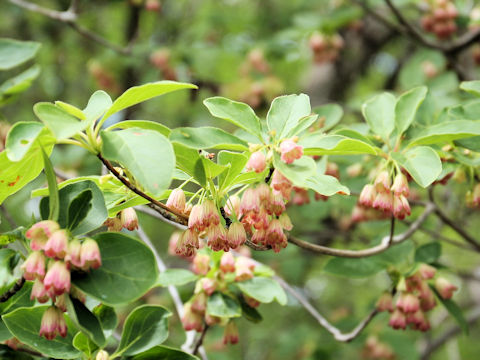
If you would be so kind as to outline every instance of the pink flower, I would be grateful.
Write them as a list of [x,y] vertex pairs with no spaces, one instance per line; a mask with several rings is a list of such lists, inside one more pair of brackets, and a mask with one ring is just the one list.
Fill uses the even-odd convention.
[[228,244],[230,248],[235,249],[244,244],[246,240],[246,233],[244,228],[242,224],[238,222],[235,222],[230,225],[228,232],[227,238]]
[[396,309],[392,314],[390,317],[389,324],[392,328],[397,329],[405,329],[406,327],[406,318],[405,316],[400,310]]
[[264,171],[266,167],[266,158],[263,152],[261,151],[255,151],[250,157],[246,165],[247,170],[252,170],[256,172],[256,173],[260,173]]
[[51,291],[54,295],[58,295],[57,296],[70,291],[71,283],[71,279],[70,272],[67,268],[66,264],[62,261],[55,261],[52,266],[48,270],[43,283],[47,291]]
[[405,313],[412,313],[418,311],[420,308],[420,303],[418,297],[410,293],[402,293],[399,298],[396,304],[396,307],[401,310]]
[[100,251],[98,245],[96,241],[90,238],[86,238],[82,244],[81,249],[81,255],[80,257],[83,269],[87,270],[90,268],[96,269],[100,267],[102,262],[101,261],[101,256]]
[[181,189],[174,189],[170,194],[166,203],[167,206],[179,212],[183,213],[185,209],[186,203],[186,199],[184,191]]
[[281,160],[287,164],[289,164],[293,163],[296,159],[300,159],[302,157],[303,153],[303,147],[299,145],[292,139],[286,139],[281,142],[280,146]]
[[251,238],[251,241],[256,244],[264,244],[266,240],[266,230],[264,229],[259,229],[258,231],[257,229]]
[[266,232],[266,243],[271,246],[274,252],[279,252],[283,248],[287,247],[287,240],[285,234],[283,233],[283,229],[282,225],[278,219],[275,219],[271,221],[269,226]]
[[373,208],[380,210],[384,212],[392,212],[393,210],[393,198],[392,194],[385,192],[378,192],[373,203]]
[[[235,260],[233,256],[230,252],[227,252],[222,255],[220,262],[220,270],[225,273],[232,272],[236,271],[235,270]],[[243,226],[242,229],[243,231]]]
[[50,236],[47,242],[44,247],[44,251],[47,256],[51,258],[57,258],[61,259],[64,258],[67,252],[68,244],[68,235],[66,230],[57,230]]
[[410,206],[407,199],[402,195],[398,196],[396,194],[393,198],[393,213],[395,217],[401,220],[402,220],[407,216],[411,215],[411,211]]
[[197,253],[194,258],[193,260],[192,267],[193,272],[194,272],[199,275],[206,275],[208,272],[210,268],[209,264],[210,262],[210,258],[209,256],[205,254]]
[[255,268],[255,264],[251,259],[244,257],[239,257],[236,259],[235,276],[236,274],[235,281],[244,281],[250,279],[254,277],[254,273],[253,272]]
[[112,218],[108,218],[104,223],[105,226],[107,226],[109,232],[110,231],[118,232],[122,230],[122,222],[118,216],[116,216]]
[[24,272],[23,277],[27,280],[34,280],[37,278],[43,279],[45,275],[45,258],[43,254],[39,251],[33,251],[28,257],[22,265],[21,268]]
[[283,197],[281,193],[276,193],[278,194],[273,194],[270,204],[266,205],[265,208],[266,209],[268,214],[270,215],[275,214],[276,216],[280,216],[285,210],[285,202]]
[[211,226],[207,229],[207,235],[208,239],[207,244],[213,251],[218,251],[222,250],[229,251],[229,246],[227,240],[227,233],[225,229],[222,225],[219,224]]
[[386,292],[382,294],[382,295],[378,300],[376,304],[376,307],[378,311],[384,311],[393,312],[394,309],[393,304],[393,298],[391,294],[392,293]]
[[65,293],[61,295],[56,297],[55,306],[58,308],[63,312],[67,312],[66,297],[69,295]]
[[368,184],[363,187],[363,188],[360,194],[358,203],[363,206],[368,207],[372,207],[376,197],[377,193],[373,184]]
[[286,200],[290,199],[290,196],[293,185],[292,184],[287,178],[276,169],[273,173],[272,176],[271,184],[270,184],[273,189],[275,195],[275,191],[281,194],[284,200]]
[[200,280],[200,283],[202,288],[208,296],[212,295],[214,291],[215,291],[217,287],[217,283],[214,279],[208,278],[204,278]]
[[225,212],[228,216],[232,216],[234,214],[239,218],[241,217],[240,206],[241,199],[236,195],[232,195],[234,196],[229,197],[224,208]]
[[127,230],[132,231],[138,228],[138,218],[136,213],[134,209],[132,208],[127,208],[121,211],[120,219],[123,228],[129,229]]
[[219,214],[217,208],[215,204],[212,200],[206,200],[203,204],[204,209],[203,216],[203,223],[205,227],[207,227],[213,225],[217,225],[220,223],[220,219]]
[[391,183],[391,179],[389,174],[387,170],[382,170],[377,176],[374,181],[374,185],[377,192],[385,192],[389,193],[390,191]]
[[[188,258],[194,256],[196,251],[196,247],[194,245],[194,239],[192,238],[192,234],[196,234],[193,229],[188,229],[189,233],[187,235],[187,231],[182,232],[178,238],[177,242],[176,243],[175,251],[176,255],[183,256]],[[197,236],[197,240],[198,242],[198,238]]]
[[71,264],[78,268],[83,268],[84,264],[81,259],[81,252],[82,246],[81,242],[77,239],[72,239],[68,245],[68,251],[66,256],[65,257],[65,261],[69,264]]
[[57,335],[64,337],[66,337],[67,333],[67,326],[62,311],[54,306],[50,306],[45,312],[42,317],[40,330],[39,335],[44,337],[49,340],[53,340]]
[[201,204],[197,204],[193,206],[189,216],[188,223],[188,227],[200,233],[204,231],[206,226],[205,225],[203,219],[204,221],[204,208]]
[[302,188],[296,187],[293,188],[295,192],[292,199],[292,203],[295,205],[299,206],[310,203],[310,199],[307,190]]
[[246,214],[250,212],[258,212],[260,209],[260,199],[257,194],[254,188],[249,188],[247,189],[246,189],[242,196],[241,202],[240,205],[240,210],[242,214]]
[[192,247],[196,249],[199,249],[199,242],[198,235],[195,231],[191,229],[187,229],[186,231],[185,229],[184,238],[183,236],[184,245],[187,246]]
[[410,192],[407,179],[405,175],[401,173],[399,173],[395,176],[391,190],[394,194],[398,196],[402,195],[406,197],[408,197]]
[[60,228],[58,224],[54,221],[48,220],[44,220],[46,221],[41,221],[33,225],[30,229],[26,231],[25,236],[31,240],[30,246],[34,251],[43,250],[44,247],[49,237],[56,231]]
[[408,324],[412,324],[414,329],[420,330],[422,331],[426,331],[430,329],[430,325],[424,313],[420,310],[419,310],[415,312],[407,315],[406,317],[407,321]]
[[419,266],[419,270],[418,270],[422,278],[422,279],[426,280],[431,279],[435,276],[436,272],[436,268],[427,264],[422,264]]
[[449,299],[453,296],[453,292],[457,290],[458,289],[456,286],[446,279],[442,277],[438,277],[435,282],[435,287],[438,292],[443,299]]
[[431,310],[436,306],[436,302],[434,294],[431,290],[427,283],[422,283],[419,296],[420,300],[420,306],[421,310],[425,312]]
[[186,331],[189,331],[194,330],[198,332],[201,332],[203,328],[203,320],[202,315],[199,314],[192,311],[191,306],[192,305],[188,303],[184,305],[184,312],[183,316],[181,320],[183,326]]
[[292,230],[293,226],[293,225],[290,218],[287,213],[284,213],[280,215],[278,219],[279,220],[281,224],[283,229],[288,231]]
[[204,317],[205,321],[207,325],[212,326],[218,324],[222,322],[222,318],[210,315],[207,312]]
[[232,320],[230,320],[225,327],[225,329],[223,337],[223,344],[227,345],[228,344],[237,344],[239,340],[239,334],[238,329],[236,323]]
[[194,296],[193,300],[191,304],[191,310],[196,313],[199,314],[204,315],[205,311],[206,311],[207,301],[207,297],[205,293],[206,292],[200,292]]
[[50,296],[46,289],[45,289],[44,285],[42,281],[38,279],[35,279],[32,289],[30,298],[31,300],[35,300],[35,298],[38,302],[43,303],[47,302],[50,298]]

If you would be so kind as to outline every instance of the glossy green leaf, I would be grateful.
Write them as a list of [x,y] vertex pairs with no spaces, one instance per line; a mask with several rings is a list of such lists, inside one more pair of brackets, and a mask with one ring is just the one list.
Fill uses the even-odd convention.
[[178,143],[172,143],[175,152],[176,162],[176,166],[187,174],[193,177],[201,186],[206,187],[206,175],[205,171],[204,164],[197,150],[190,148]]
[[128,303],[140,297],[156,283],[158,276],[158,272],[154,256],[151,251],[146,245],[134,238],[121,233],[108,232],[97,234],[93,237],[97,242],[100,250],[102,261],[102,266],[87,273],[72,273],[73,283],[86,293],[108,305],[116,305]]
[[93,195],[91,189],[86,189],[76,196],[71,202],[68,207],[67,214],[67,223],[69,229],[74,229],[87,217],[88,213],[91,209],[92,205],[92,201]]
[[304,154],[309,155],[343,155],[366,154],[370,154],[374,155],[378,153],[378,148],[360,140],[354,139],[339,135],[326,135],[319,133],[313,133],[302,138],[299,143],[304,147]]
[[164,80],[166,81],[161,81],[149,83],[139,86],[132,87],[127,90],[119,97],[115,100],[104,116],[104,120],[110,116],[124,109],[155,97],[183,89],[197,89],[197,86],[192,84],[175,82]]
[[41,44],[37,42],[12,40],[12,39],[0,38],[0,70],[8,70],[17,66],[18,66],[34,57],[41,45]]
[[209,297],[208,296],[207,307],[207,313],[212,316],[227,318],[240,317],[242,313],[241,307],[238,301],[229,296],[219,292],[216,292]]
[[418,87],[404,93],[398,98],[395,108],[395,123],[398,134],[402,134],[403,132],[407,130],[412,123],[415,117],[417,111],[420,106],[423,102],[426,96],[427,92],[427,88],[424,86]]
[[115,354],[130,355],[136,355],[162,343],[168,338],[168,317],[172,316],[168,310],[161,306],[153,305],[142,305],[133,310],[128,316],[125,322],[120,343]]
[[327,196],[331,196],[338,193],[349,195],[350,193],[349,189],[345,186],[340,183],[337,178],[327,175],[320,175],[318,174],[314,176],[307,179],[306,182],[307,187],[322,195]]
[[376,96],[365,103],[362,107],[362,113],[372,132],[380,136],[385,140],[388,139],[395,126],[395,109],[396,101],[395,96],[389,93],[383,93]]
[[234,183],[237,176],[241,173],[245,166],[249,158],[244,154],[227,151],[220,151],[217,156],[217,163],[224,166],[228,166],[227,170],[223,172],[219,175],[218,182],[219,188],[222,189],[228,188],[230,186]]
[[175,155],[172,146],[166,137],[156,131],[137,128],[131,128],[118,131],[101,131],[102,145],[102,154],[106,159],[117,162],[124,166],[146,190],[155,196],[162,194],[169,186],[171,182],[175,165]]
[[41,152],[43,157],[44,167],[44,172],[47,179],[48,188],[49,194],[48,201],[49,199],[49,212],[48,219],[57,222],[59,217],[60,205],[59,193],[56,176],[53,166],[48,156],[41,147]]
[[265,277],[255,277],[245,281],[237,282],[236,285],[242,292],[251,297],[257,300],[262,303],[269,303],[275,300],[282,305],[286,305],[287,301],[287,297],[283,289],[278,282],[271,278]]
[[275,153],[273,161],[275,169],[279,171],[292,182],[295,186],[299,186],[301,187],[306,186],[307,179],[315,175],[316,169],[316,163],[311,157],[305,156],[301,158],[296,160],[291,164],[287,164],[281,161],[279,153]]
[[30,148],[34,145],[36,140],[38,139],[44,128],[44,125],[38,122],[19,122],[14,124],[7,135],[5,147],[8,159],[12,161],[19,161],[23,158]]
[[261,139],[261,129],[260,122],[254,111],[250,107],[250,106],[244,103],[233,101],[229,99],[221,97],[213,97],[207,99],[203,102],[211,114],[213,116],[230,122],[241,128],[260,139]]
[[177,349],[172,348],[165,346],[156,346],[149,350],[140,354],[134,356],[129,360],[199,360],[199,358],[195,356]]
[[404,167],[416,182],[421,186],[425,188],[435,181],[442,170],[442,165],[439,156],[432,148],[425,146],[419,146],[409,150],[403,154],[399,153],[391,153],[392,157],[403,167]]
[[170,135],[170,141],[179,143],[195,149],[214,149],[218,148],[230,150],[236,150],[243,151],[248,150],[248,143],[237,137],[228,133],[221,129],[212,127],[198,127],[194,128],[186,127],[181,128],[177,128],[172,131]]
[[28,89],[31,85],[33,81],[37,78],[40,73],[40,66],[35,65],[16,76],[9,79],[4,82],[0,85],[0,105],[10,102],[12,100],[16,99],[17,95],[18,95]]
[[73,346],[78,350],[82,352],[88,357],[90,358],[93,354],[98,348],[98,346],[87,336],[83,333],[82,332],[78,332],[74,337],[72,343]]
[[49,306],[41,306],[30,308],[19,308],[12,312],[2,316],[2,318],[9,330],[18,340],[47,356],[55,358],[66,359],[74,359],[79,357],[81,353],[72,346],[73,336],[76,332],[70,320],[66,317],[68,329],[67,337],[63,338],[58,336],[53,340],[48,340],[39,336],[40,325],[43,314]]
[[442,144],[450,142],[454,140],[480,135],[480,121],[460,120],[456,120],[454,121],[449,121],[431,126],[426,129],[409,142],[408,146],[435,144]]
[[318,122],[324,125],[321,127],[322,131],[327,131],[334,127],[334,126],[338,124],[343,116],[343,111],[342,107],[336,104],[326,104],[313,108],[313,112],[318,115]]
[[67,296],[66,302],[68,314],[70,318],[77,327],[83,332],[96,344],[100,347],[102,347],[105,345],[106,341],[102,328],[98,319],[82,302],[75,298]]
[[125,120],[127,121],[122,121],[114,124],[107,128],[106,131],[110,131],[114,129],[126,129],[134,127],[139,128],[156,131],[168,138],[172,130],[167,127],[159,123],[153,121],[141,120]]
[[159,274],[159,279],[158,277],[157,285],[165,287],[171,285],[178,286],[186,284],[197,280],[198,276],[190,271],[185,269],[167,269],[167,270]]
[[90,98],[83,112],[86,116],[86,120],[89,124],[94,121],[100,118],[112,105],[112,101],[109,95],[105,92],[101,90],[97,90],[99,91],[94,92]]
[[65,111],[69,114],[75,117],[80,120],[86,120],[86,116],[81,109],[80,109],[73,105],[66,103],[62,101],[55,101],[54,104]]
[[294,95],[289,95],[277,97],[272,101],[271,106],[267,114],[267,124],[269,132],[274,132],[277,139],[281,139],[297,125],[301,118],[311,115],[310,98],[304,94]]
[[62,108],[50,103],[43,102],[35,104],[33,108],[36,115],[50,130],[57,140],[69,138],[85,129],[88,125],[88,121],[80,121]]
[[442,248],[440,243],[436,242],[432,242],[423,245],[416,249],[415,256],[415,260],[416,262],[427,263],[433,263],[437,261],[441,254]]
[[98,318],[101,324],[103,330],[113,330],[117,327],[118,319],[114,308],[104,304],[100,304],[95,307],[92,311],[94,315]]

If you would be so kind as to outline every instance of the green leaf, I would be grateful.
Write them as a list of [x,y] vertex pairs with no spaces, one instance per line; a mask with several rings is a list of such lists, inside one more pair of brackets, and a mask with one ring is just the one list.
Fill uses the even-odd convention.
[[0,70],[8,70],[17,66],[18,66],[34,57],[41,45],[41,44],[37,42],[23,41],[19,41],[11,39],[0,38]]
[[87,123],[91,124],[94,121],[100,118],[112,105],[112,101],[109,95],[105,92],[101,90],[97,90],[99,91],[94,92],[90,98],[85,109],[82,111],[85,115]]
[[420,106],[423,102],[426,96],[428,90],[425,86],[421,86],[404,93],[398,98],[395,108],[395,123],[397,131],[399,135],[406,131],[412,123],[415,117],[417,111]]
[[436,262],[440,256],[442,251],[441,244],[437,242],[432,242],[423,245],[416,249],[415,256],[415,261],[418,262],[430,264]]
[[[0,246],[6,245],[10,243],[12,243],[18,240],[24,240],[24,236],[23,233],[27,230],[23,227],[19,227],[17,228],[7,232],[2,233],[0,236]],[[1,249],[0,252],[2,251]]]
[[275,169],[279,171],[286,177],[296,186],[305,187],[308,179],[315,175],[316,167],[316,163],[311,157],[305,156],[301,158],[296,160],[291,164],[287,164],[281,161],[279,153],[274,153],[274,157],[273,161]]
[[35,359],[31,356],[25,353],[21,353],[20,351],[16,351],[9,347],[9,346],[1,344],[0,347],[0,359],[5,360],[33,360]]
[[77,327],[84,333],[96,344],[100,347],[102,347],[106,344],[106,340],[101,326],[99,321],[96,316],[92,313],[90,311],[82,302],[75,298],[68,296],[66,300],[68,314],[70,318]]
[[480,81],[465,81],[460,84],[460,89],[461,89],[469,93],[480,97]]
[[212,116],[228,121],[243,129],[261,140],[262,139],[260,122],[254,111],[250,107],[249,105],[239,102],[233,101],[223,97],[210,97],[212,98],[205,99],[203,103],[208,109]]
[[371,276],[385,269],[386,267],[384,262],[379,260],[375,257],[370,257],[366,258],[333,258],[328,261],[323,270],[327,273],[334,275],[353,278],[362,278]]
[[153,305],[144,305],[138,307],[131,312],[126,319],[121,338],[116,354],[129,355],[136,355],[162,343],[168,338],[168,317],[172,316],[168,310],[161,306]]
[[172,130],[167,127],[159,123],[153,121],[141,120],[127,120],[123,121],[113,124],[104,131],[110,131],[114,129],[126,129],[134,127],[139,128],[156,131],[168,138]]
[[237,282],[236,284],[241,291],[247,295],[253,298],[262,303],[269,303],[275,300],[282,305],[286,305],[287,301],[287,297],[284,291],[277,281],[271,278],[263,277],[255,277],[245,281]]
[[62,101],[55,101],[54,104],[65,111],[69,114],[75,117],[80,120],[86,120],[86,117],[82,110],[73,105],[66,103]]
[[350,193],[349,189],[345,186],[340,183],[337,178],[327,175],[320,175],[318,174],[314,176],[307,179],[306,182],[307,187],[322,195],[327,196],[331,196],[338,193],[349,195]]
[[218,180],[219,189],[225,189],[232,185],[235,181],[236,177],[241,173],[245,166],[249,158],[243,154],[227,151],[221,151],[218,153],[217,160],[218,164],[225,166],[228,166],[228,169],[220,174]]
[[362,107],[362,112],[372,132],[380,136],[385,140],[389,140],[388,139],[395,126],[395,109],[396,101],[395,96],[389,93],[382,93],[367,101]]
[[177,128],[172,131],[170,135],[170,141],[179,143],[195,149],[215,149],[219,148],[222,149],[243,151],[248,150],[248,145],[245,141],[218,128],[210,127],[198,127],[194,128],[186,127],[181,128]]
[[237,300],[236,300],[231,297],[219,292],[216,292],[209,297],[208,296],[207,307],[207,313],[212,316],[227,318],[240,317],[242,313],[241,307]]
[[67,228],[71,230],[75,229],[87,216],[92,207],[92,201],[93,195],[91,189],[86,189],[76,196],[71,202],[68,207],[67,214]]
[[128,303],[140,297],[154,285],[158,277],[158,272],[154,256],[151,251],[146,245],[134,238],[121,233],[116,233],[109,232],[97,234],[93,237],[97,242],[100,250],[102,261],[102,265],[99,269],[92,270],[88,273],[72,273],[72,279],[73,283],[86,293],[106,304],[113,306]]
[[118,131],[101,131],[102,145],[102,153],[105,158],[112,161],[116,161],[126,168],[145,189],[155,196],[162,194],[170,185],[175,165],[175,156],[172,146],[166,137],[156,131],[137,128],[131,128]]
[[112,115],[124,109],[155,97],[179,90],[186,89],[197,89],[197,86],[192,84],[170,81],[161,81],[149,83],[143,85],[130,88],[124,92],[121,96],[116,99],[105,114],[103,118],[106,119]]
[[313,112],[318,115],[318,121],[324,125],[321,127],[322,131],[327,131],[334,127],[334,126],[338,124],[343,116],[343,110],[340,105],[334,104],[326,104],[313,108]]
[[184,269],[167,269],[167,270],[159,274],[159,279],[158,277],[157,285],[165,287],[171,285],[178,286],[186,284],[197,280],[198,276],[188,270]]
[[243,297],[239,297],[240,305],[241,303],[242,312],[242,316],[247,320],[254,323],[258,323],[262,321],[263,319],[261,315],[256,308],[253,308],[248,305]]
[[227,166],[220,165],[208,159],[204,156],[201,156],[201,160],[204,168],[205,170],[205,174],[208,179],[212,179],[216,177],[222,173],[227,170]]
[[72,344],[78,350],[82,352],[90,359],[93,354],[98,348],[98,346],[87,336],[83,333],[79,332],[74,336]]
[[449,299],[443,299],[435,288],[434,286],[430,285],[430,287],[436,295],[438,299],[447,310],[452,317],[453,317],[460,327],[465,335],[469,335],[469,327],[468,323],[465,318],[461,309],[453,300]]
[[76,333],[72,324],[68,317],[65,317],[67,322],[68,330],[67,336],[63,338],[59,336],[52,340],[48,340],[39,336],[40,325],[43,314],[49,306],[40,306],[31,308],[20,308],[8,314],[1,316],[10,332],[19,340],[23,343],[31,347],[45,355],[50,357],[64,359],[74,359],[79,357],[81,353],[72,346],[73,336]]
[[57,140],[61,140],[69,138],[82,131],[88,126],[88,121],[80,121],[62,108],[51,103],[43,102],[35,104],[33,108],[36,115],[54,135]]
[[202,159],[197,150],[193,149],[177,143],[172,143],[175,153],[176,161],[176,165],[178,168],[194,178],[202,187],[206,187],[206,175],[204,165]]
[[31,307],[36,303],[30,299],[31,291],[34,283],[27,281],[19,291],[14,295],[4,302],[0,303],[0,314],[6,314],[12,311],[21,307]]
[[104,304],[100,304],[94,308],[92,312],[99,320],[101,324],[103,330],[113,330],[117,327],[118,319],[114,308]]
[[410,147],[418,145],[424,145],[440,143],[441,144],[450,142],[454,140],[480,135],[480,121],[460,120],[456,120],[454,121],[448,121],[428,127],[409,142],[408,146]]
[[58,221],[60,207],[59,192],[57,184],[56,175],[52,165],[48,156],[42,148],[42,153],[44,165],[44,171],[47,179],[49,194],[49,213],[48,218],[49,220]]
[[274,99],[267,114],[267,122],[268,130],[275,133],[275,139],[281,139],[291,130],[296,126],[301,118],[311,115],[310,98],[304,94],[294,95],[281,96]]
[[304,137],[299,141],[299,145],[304,146],[304,155],[343,155],[366,154],[376,155],[378,153],[379,149],[363,141],[356,139],[354,139],[339,135],[325,135],[321,133],[313,133]]
[[16,76],[7,80],[0,85],[0,105],[5,104],[15,99],[17,95],[18,95],[28,89],[31,85],[33,81],[37,78],[40,73],[40,66],[35,65]]
[[19,122],[14,124],[7,135],[5,147],[8,159],[14,162],[22,160],[23,158],[34,144],[37,139],[38,139],[45,126],[38,122]]
[[[102,192],[96,184],[90,180],[81,181],[70,183],[59,190],[60,209],[58,222],[62,228],[69,228],[69,208],[72,202],[82,193],[88,190],[91,191],[92,196],[91,207],[87,214],[72,231],[73,235],[78,235],[86,233],[96,229],[100,227],[108,217],[108,213],[105,205],[105,201]],[[43,219],[46,219],[49,212],[48,197],[41,199],[40,206],[40,211]]]
[[432,148],[425,146],[419,146],[409,150],[403,154],[393,152],[391,155],[401,166],[405,168],[415,181],[421,186],[425,188],[435,181],[442,170],[442,165],[439,156]]
[[199,360],[198,357],[182,351],[178,349],[171,348],[166,346],[157,346],[147,351],[130,358],[130,360]]
[[316,121],[317,121],[318,115],[314,114],[316,115],[313,115],[307,116],[299,120],[298,124],[287,133],[286,136],[288,138],[299,135],[305,131],[307,129]]

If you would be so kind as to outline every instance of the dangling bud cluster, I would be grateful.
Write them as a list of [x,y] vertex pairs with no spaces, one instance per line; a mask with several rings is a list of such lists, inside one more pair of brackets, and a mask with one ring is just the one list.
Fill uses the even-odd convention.
[[61,229],[57,222],[46,220],[34,224],[26,233],[26,238],[30,240],[30,247],[34,250],[27,258],[21,267],[24,272],[23,277],[27,280],[34,281],[30,298],[44,304],[51,299],[55,305],[48,309],[43,316],[40,334],[48,339],[53,339],[57,335],[66,336],[66,327],[62,312],[66,311],[65,296],[69,293],[73,296],[82,299],[83,295],[71,286],[71,269],[87,271],[91,268],[95,269],[101,266],[101,258],[99,249],[95,240],[88,238],[82,239],[72,238],[66,230]]
[[429,7],[427,13],[422,18],[422,26],[425,31],[433,33],[440,39],[447,39],[457,31],[457,26],[455,21],[459,14],[455,4],[449,0],[429,0],[427,3]]
[[[435,296],[428,282],[436,277],[436,268],[426,264],[421,264],[417,272],[405,279],[405,283],[397,288],[398,292],[396,303],[391,293],[384,293],[379,299],[376,306],[378,311],[387,311],[391,313],[389,323],[390,326],[395,329],[405,329],[409,325],[411,329],[425,332],[430,329],[430,324],[426,314],[436,306]],[[440,296],[444,299],[450,299],[457,288],[443,277],[437,277],[434,281],[434,286]]]

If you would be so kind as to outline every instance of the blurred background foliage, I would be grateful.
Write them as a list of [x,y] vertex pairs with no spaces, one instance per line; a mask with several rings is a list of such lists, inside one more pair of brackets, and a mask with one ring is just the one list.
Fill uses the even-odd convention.
[[[262,117],[275,95],[304,92],[309,95],[313,106],[331,102],[341,103],[345,113],[341,124],[353,124],[361,132],[366,130],[360,115],[360,104],[379,91],[404,91],[420,84],[429,85],[430,93],[420,111],[420,122],[433,123],[441,108],[458,102],[462,95],[458,91],[459,77],[442,53],[424,48],[393,32],[349,1],[333,0],[204,0],[200,1],[184,0],[84,0],[79,2],[79,24],[126,51],[117,51],[85,37],[67,24],[21,8],[6,1],[0,1],[0,36],[14,39],[39,41],[42,45],[34,60],[18,69],[0,73],[0,82],[36,63],[42,70],[31,88],[18,99],[1,107],[0,112],[7,123],[34,120],[32,107],[35,102],[61,100],[83,108],[92,92],[104,88],[113,98],[131,86],[163,79],[191,82],[200,86],[197,92],[181,92],[150,101],[112,119],[120,122],[123,118],[155,120],[170,127],[215,125],[233,129],[212,120],[202,102],[206,97],[220,95],[249,103]],[[259,325],[240,320],[240,344],[226,348],[221,342],[221,329],[211,329],[204,344],[210,359],[360,359],[367,336],[374,334],[393,349],[397,359],[419,359],[425,346],[454,324],[439,306],[432,315],[432,331],[426,334],[410,331],[393,331],[387,326],[388,318],[384,313],[377,317],[362,335],[349,344],[337,343],[293,298],[285,308],[273,303],[259,307],[264,319]],[[366,278],[359,275],[355,264],[341,276],[330,274],[323,269],[329,257],[316,256],[291,245],[279,254],[257,252],[253,257],[270,265],[291,284],[303,292],[332,323],[346,331],[352,329],[370,310],[381,293],[390,286],[386,271],[371,271]],[[335,195],[326,202],[311,200],[310,204],[290,207],[288,211],[295,225],[294,233],[319,244],[356,249],[378,242],[388,231],[388,221],[373,221],[352,227],[348,219],[356,199]],[[444,272],[462,288],[455,298],[465,308],[473,308],[480,300],[478,273],[478,254],[442,242],[443,251],[439,262],[452,270]],[[98,160],[77,147],[57,147],[53,157],[56,167],[71,175],[98,174],[101,170]],[[461,335],[448,341],[432,354],[431,359],[476,359],[480,351],[478,327],[473,326],[469,337]],[[30,200],[30,190],[45,184],[42,176],[4,204],[16,223],[26,223],[38,207],[37,199]],[[140,221],[164,256],[169,266],[188,267],[186,262],[167,254],[168,240],[173,228],[142,213]],[[329,158],[340,166],[340,179],[354,192],[360,192],[369,170],[364,168],[361,177],[349,178],[347,168],[364,160],[361,156]],[[418,233],[403,245],[389,250],[401,269],[413,261],[413,248],[431,239],[428,234]],[[458,216],[472,233],[478,225],[478,216],[465,209],[462,192],[448,198],[447,209],[460,209]],[[316,52],[315,35],[329,38],[340,37],[341,43],[326,60]],[[146,303],[158,303],[173,309],[168,293],[157,289],[140,300]],[[183,341],[184,333],[178,318],[172,318],[170,343],[179,346]],[[37,0],[37,4],[51,9],[66,10],[71,2],[67,0]],[[397,1],[416,22],[419,18],[418,1]],[[456,1],[462,19],[468,17],[472,1]],[[470,70],[475,76],[474,48],[462,54],[471,65]],[[185,301],[189,298],[193,288],[186,286],[179,288]],[[426,226],[433,231],[439,230],[439,224],[433,217]],[[441,233],[455,239],[455,234],[444,228]],[[370,1],[373,7],[381,7],[384,1]],[[2,232],[9,229],[8,221],[2,221]],[[418,188],[419,196],[426,195]]]

